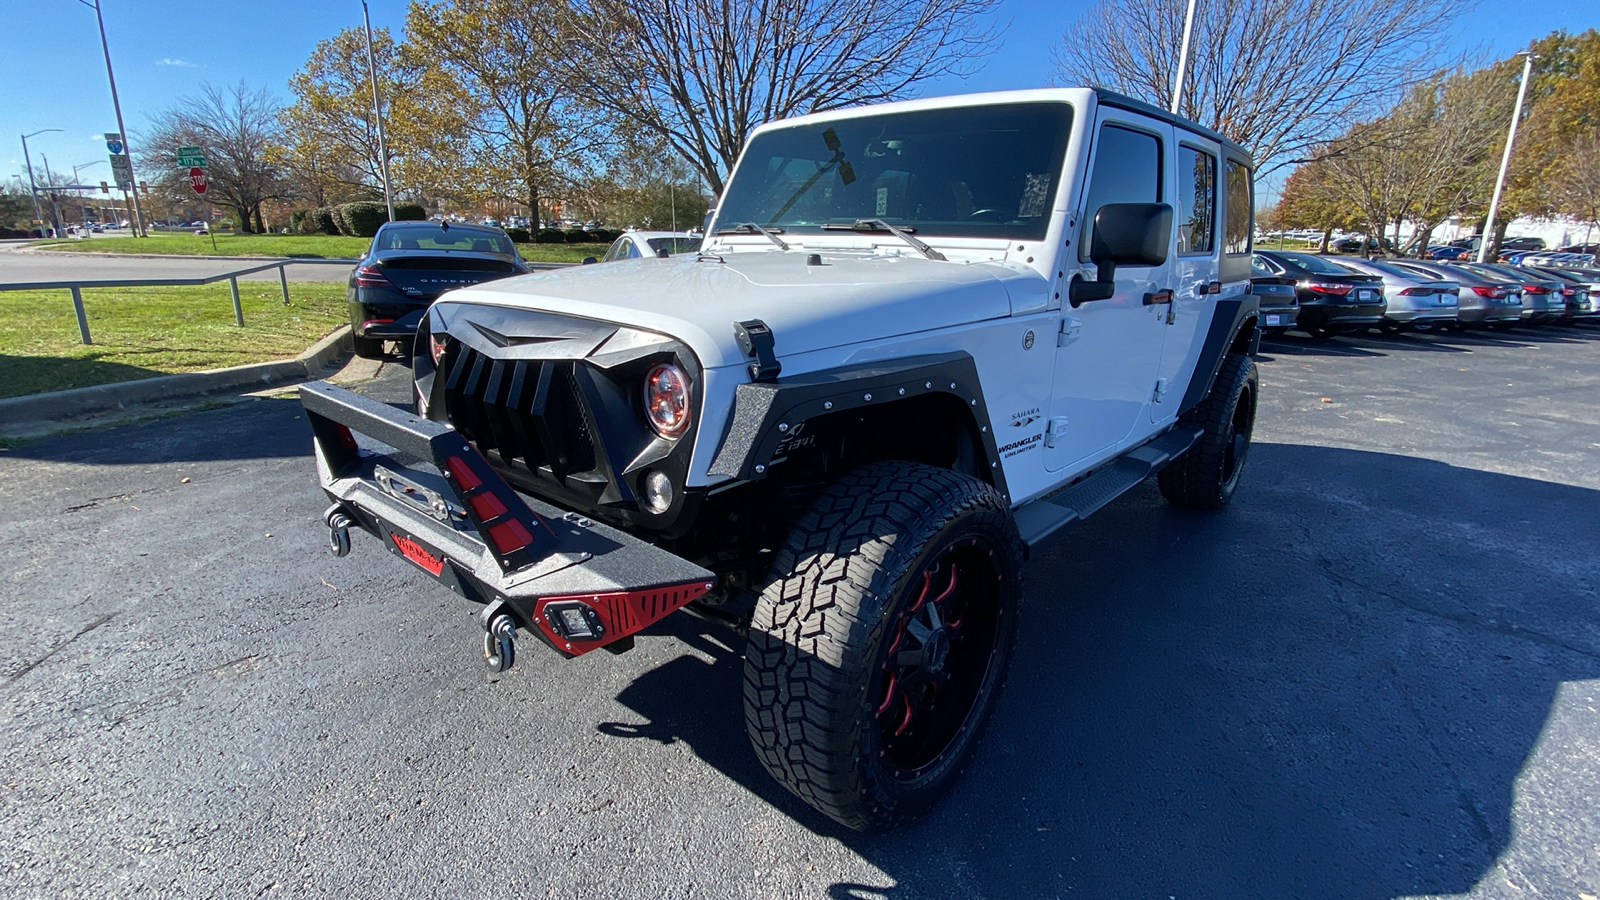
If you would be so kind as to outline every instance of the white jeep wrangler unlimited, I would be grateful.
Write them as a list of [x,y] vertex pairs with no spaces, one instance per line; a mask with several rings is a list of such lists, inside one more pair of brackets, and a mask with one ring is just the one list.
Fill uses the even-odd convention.
[[1249,293],[1252,211],[1251,157],[1224,137],[1141,102],[1091,89],[1051,89],[894,103],[797,118],[758,128],[732,173],[701,252],[535,274],[453,291],[434,305],[415,338],[416,415],[322,383],[304,387],[334,553],[348,553],[353,525],[483,608],[485,654],[496,670],[510,666],[519,629],[564,655],[631,648],[634,633],[681,607],[727,623],[747,636],[743,713],[754,749],[773,776],[815,808],[853,828],[886,827],[914,815],[950,783],[970,753],[1005,675],[1028,550],[1154,474],[1172,504],[1213,510],[1230,500],[1248,451],[1256,406],[1256,303]]

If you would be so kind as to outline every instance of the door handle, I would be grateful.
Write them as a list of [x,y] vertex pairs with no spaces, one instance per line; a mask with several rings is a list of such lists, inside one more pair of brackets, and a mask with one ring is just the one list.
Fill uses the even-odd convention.
[[1171,289],[1161,289],[1151,293],[1146,292],[1143,296],[1143,304],[1147,306],[1151,305],[1166,304],[1172,304],[1174,297],[1174,291]]

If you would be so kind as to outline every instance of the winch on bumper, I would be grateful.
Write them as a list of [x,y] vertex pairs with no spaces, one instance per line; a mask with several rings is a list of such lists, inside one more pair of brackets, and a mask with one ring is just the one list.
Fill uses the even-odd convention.
[[554,650],[570,658],[600,647],[626,649],[632,635],[714,588],[713,573],[621,531],[516,493],[457,431],[324,382],[301,386],[300,397],[312,427],[319,480],[334,504],[326,513],[333,553],[342,556],[350,550],[348,529],[354,525],[376,536],[388,548],[466,598],[484,604],[485,652],[491,668],[503,671],[513,660],[512,637],[517,627],[529,629]]

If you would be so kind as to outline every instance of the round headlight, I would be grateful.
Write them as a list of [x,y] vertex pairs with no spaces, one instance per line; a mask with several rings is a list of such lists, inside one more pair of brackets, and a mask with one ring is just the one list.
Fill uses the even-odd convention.
[[656,514],[664,513],[670,508],[673,501],[673,488],[670,478],[661,471],[651,471],[644,480],[644,502],[649,511]]
[[663,437],[674,438],[682,435],[688,428],[690,417],[690,403],[688,378],[680,367],[671,363],[655,365],[648,373],[644,387],[644,399],[646,415],[655,431]]

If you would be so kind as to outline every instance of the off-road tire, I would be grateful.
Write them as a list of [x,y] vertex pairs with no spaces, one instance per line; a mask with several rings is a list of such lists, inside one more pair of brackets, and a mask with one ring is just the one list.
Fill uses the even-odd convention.
[[384,347],[385,342],[381,339],[360,337],[356,335],[353,339],[353,351],[356,356],[365,359],[377,360],[385,358]]
[[[936,799],[965,765],[1000,690],[1014,641],[1024,550],[1007,504],[994,488],[972,477],[909,462],[879,462],[859,469],[834,482],[801,518],[773,562],[770,579],[757,603],[748,637],[744,675],[744,708],[748,735],[760,761],[774,778],[811,806],[844,825],[859,830],[891,828],[916,816]],[[906,659],[907,623],[926,614],[930,582],[947,558],[972,567],[970,593],[954,595],[966,611],[943,622],[950,630],[970,629],[948,643],[948,666],[960,658],[969,677],[939,685],[925,713],[928,729],[885,734],[899,716],[894,690],[902,690],[906,723],[913,722],[912,677],[897,668]],[[925,765],[903,769],[895,761],[912,754],[913,735],[924,747],[943,746]],[[952,734],[947,745],[935,740],[941,725]],[[952,561],[949,591],[957,590]]]
[[1252,358],[1244,354],[1230,353],[1225,358],[1209,393],[1182,421],[1204,429],[1200,438],[1190,449],[1167,465],[1158,475],[1158,485],[1163,495],[1172,505],[1186,509],[1217,510],[1231,499],[1247,458],[1255,417],[1259,383],[1259,377]]

